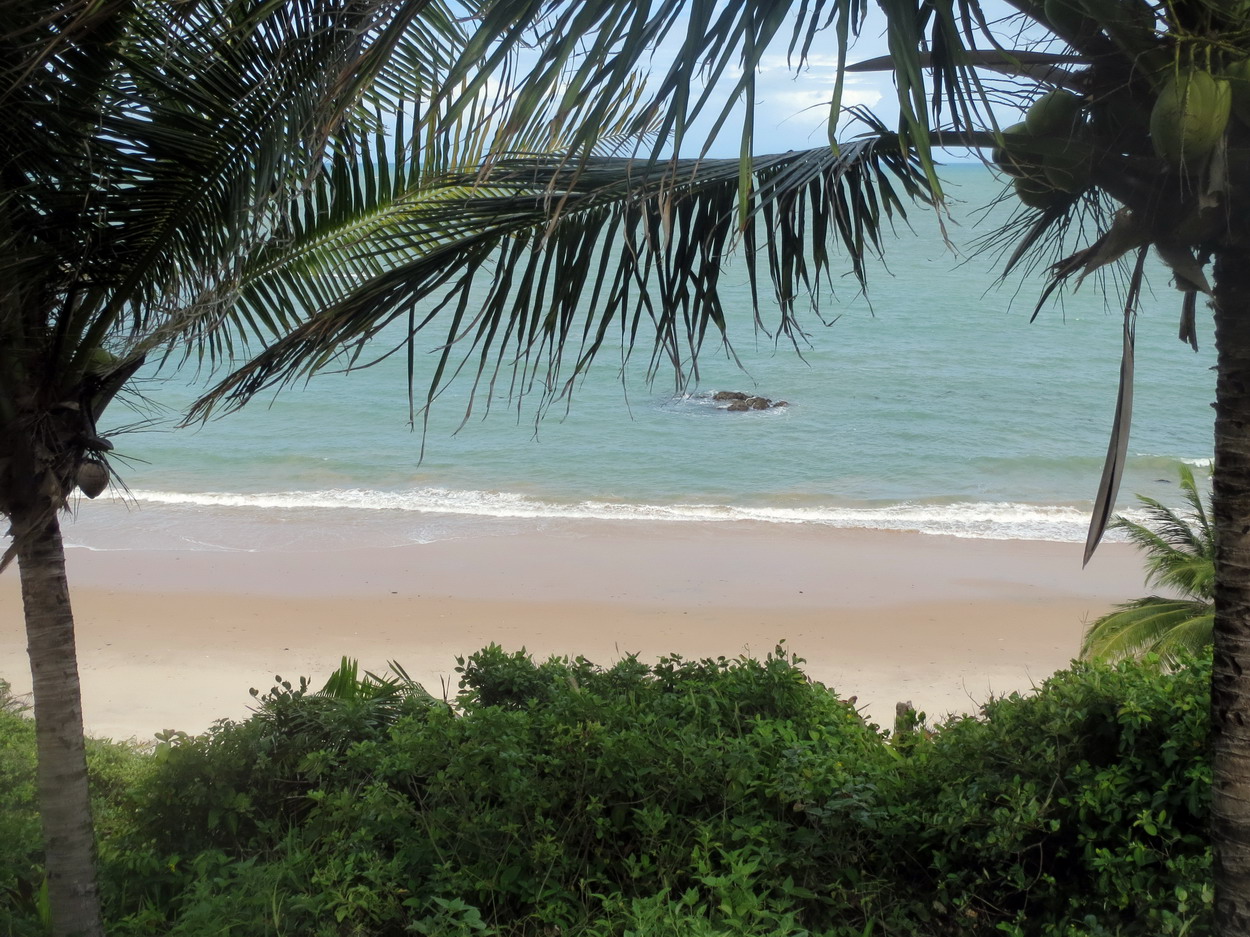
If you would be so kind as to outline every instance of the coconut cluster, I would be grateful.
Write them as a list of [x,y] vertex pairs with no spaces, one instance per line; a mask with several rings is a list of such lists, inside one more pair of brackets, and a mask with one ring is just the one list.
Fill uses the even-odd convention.
[[992,161],[1013,179],[1015,194],[1024,205],[1042,210],[1066,206],[1091,185],[1096,160],[1108,154],[1157,157],[1170,172],[1203,173],[1234,122],[1246,129],[1250,122],[1250,0],[1171,0],[1163,5],[1137,0],[1044,0],[1042,15],[1054,32],[1079,51],[1117,49],[1120,56],[1092,52],[1082,87],[1055,88],[1034,101],[1022,122],[1003,130]]

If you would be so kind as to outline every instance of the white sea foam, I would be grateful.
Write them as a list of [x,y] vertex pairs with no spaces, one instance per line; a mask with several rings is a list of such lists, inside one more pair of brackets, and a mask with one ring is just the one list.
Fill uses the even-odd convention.
[[548,501],[518,493],[449,489],[431,487],[397,491],[350,489],[249,493],[132,490],[131,495],[139,504],[170,505],[265,512],[270,510],[303,512],[311,510],[393,512],[518,519],[589,519],[623,521],[754,522],[905,531],[979,539],[1027,539],[1078,541],[1084,538],[1089,514],[1080,508],[1003,502],[908,503],[869,506],[815,505],[797,507],[700,503],[650,504],[592,500],[564,503]]

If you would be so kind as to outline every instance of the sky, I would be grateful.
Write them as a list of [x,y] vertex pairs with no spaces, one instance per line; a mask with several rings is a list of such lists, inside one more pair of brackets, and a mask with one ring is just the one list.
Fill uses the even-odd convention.
[[[756,75],[756,155],[817,147],[825,143],[828,109],[837,76],[836,36],[832,28],[820,34],[807,60],[798,68],[785,56],[792,26],[789,22],[779,32],[774,51],[765,56]],[[843,94],[843,106],[863,105],[874,111],[889,126],[895,126],[898,114],[891,71],[847,74]],[[849,64],[888,54],[883,15],[873,6],[848,58]],[[734,157],[739,150],[740,116],[730,120],[710,150],[711,156]],[[678,53],[679,39],[671,34],[655,51],[651,61],[652,72],[658,79]],[[690,139],[702,142],[719,110],[719,105],[700,118]],[[739,70],[722,78],[716,100],[721,103],[741,74]],[[1000,0],[987,0],[983,7],[991,20],[1010,11]],[[1019,117],[1011,116],[1004,123],[1013,123]]]
[[[806,149],[822,145],[827,141],[828,110],[837,77],[836,39],[832,29],[822,33],[824,49],[819,38],[805,63],[799,68],[787,60],[786,52],[791,26],[787,23],[775,44],[777,51],[766,54],[756,75],[756,154],[764,154]],[[843,95],[843,106],[864,105],[882,112],[892,123],[897,113],[890,73],[847,75]],[[871,22],[868,29],[857,42],[847,61],[866,60],[886,53],[886,43]],[[740,115],[728,122],[711,151],[712,156],[736,156],[739,148]],[[657,75],[662,73],[677,53],[678,40],[672,36],[657,48],[653,58],[653,69]],[[703,141],[719,110],[708,107],[713,112],[700,118],[690,139]],[[742,73],[737,69],[722,78],[716,101],[722,102]]]

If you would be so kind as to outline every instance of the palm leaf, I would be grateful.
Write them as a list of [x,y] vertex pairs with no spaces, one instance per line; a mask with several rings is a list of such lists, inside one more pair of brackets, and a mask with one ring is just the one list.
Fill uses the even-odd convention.
[[[277,5],[249,0],[200,0],[192,5],[114,1],[96,5],[71,3],[53,12],[38,4],[11,4],[0,9],[0,100],[4,100],[8,131],[0,150],[4,223],[0,233],[0,466],[7,498],[57,511],[64,498],[46,498],[47,491],[69,492],[85,448],[101,459],[107,446],[93,430],[101,378],[90,363],[102,348],[124,358],[113,374],[173,351],[212,362],[232,355],[239,325],[270,335],[303,316],[280,291],[254,295],[250,309],[233,305],[259,247],[289,227],[291,201],[314,189],[322,172],[338,173],[338,197],[377,200],[383,179],[358,171],[351,155],[361,138],[381,135],[390,101],[411,101],[441,79],[460,40],[460,27],[442,4],[432,0],[396,5],[374,0],[344,6],[334,0],[299,0]],[[20,416],[37,384],[41,406],[69,406],[85,424],[75,433],[53,420]],[[427,152],[442,152],[448,138],[426,135]]]
[[[661,164],[617,158],[585,158],[575,167],[559,156],[496,160],[485,185],[454,174],[431,184],[420,207],[389,236],[374,238],[369,261],[385,269],[233,371],[197,404],[192,417],[203,417],[217,406],[235,407],[262,389],[330,366],[359,367],[414,342],[418,333],[438,327],[437,364],[426,398],[433,401],[451,376],[469,367],[477,382],[490,380],[507,366],[521,395],[540,387],[544,404],[564,396],[615,330],[628,357],[643,330],[653,335],[650,372],[672,365],[678,385],[687,378],[709,334],[724,342],[725,320],[717,289],[722,255],[738,244],[739,161],[733,160],[676,160]],[[812,269],[802,259],[809,236],[837,240],[859,259],[878,248],[880,227],[904,215],[904,198],[925,197],[927,178],[919,166],[904,155],[896,136],[880,133],[846,145],[838,154],[825,147],[754,160],[751,205],[744,246],[761,237],[780,314],[775,333],[796,335],[795,300],[802,294],[817,296],[816,278],[829,272],[829,254],[821,250]],[[402,346],[390,346],[364,360],[363,345],[401,319],[407,321]],[[414,239],[428,244],[422,251],[411,251]],[[553,222],[550,206],[555,201],[562,207]],[[755,279],[753,251],[746,256]]]
[[1211,603],[1150,596],[1117,606],[1116,610],[1096,620],[1086,632],[1081,651],[1082,657],[1113,659],[1140,657],[1153,652],[1172,660],[1180,651],[1199,652],[1211,642],[1214,614]]
[[1139,495],[1138,500],[1146,508],[1147,520],[1143,523],[1117,516],[1112,526],[1128,535],[1129,540],[1147,556],[1147,582],[1179,592],[1178,598],[1145,597],[1121,606],[1094,622],[1087,631],[1082,646],[1082,657],[1136,657],[1155,652],[1170,660],[1183,651],[1198,651],[1212,640],[1215,563],[1215,543],[1207,512],[1190,467],[1180,465],[1181,489],[1190,509],[1186,517],[1155,499]]
[[1213,596],[1215,547],[1214,532],[1191,469],[1183,464],[1180,469],[1182,491],[1190,510],[1186,518],[1155,499],[1139,495],[1138,500],[1146,509],[1147,519],[1143,524],[1119,516],[1112,526],[1128,534],[1130,541],[1147,555],[1147,582],[1172,589],[1193,600],[1210,602]]
[[[1043,85],[1074,88],[1082,87],[1082,77],[1063,67],[1083,65],[1087,59],[1082,55],[1021,50],[987,49],[966,49],[961,53],[962,65],[981,68],[1014,77],[1024,77]],[[848,73],[863,73],[894,70],[893,56],[886,55],[849,64],[845,69]],[[932,68],[935,61],[933,53],[922,53],[916,58],[921,68]]]
[[1132,409],[1136,304],[1140,291],[1146,249],[1142,248],[1139,253],[1124,311],[1123,348],[1116,408],[1109,440],[1107,454],[1086,540],[1083,563],[1087,565],[1110,521],[1126,460]]

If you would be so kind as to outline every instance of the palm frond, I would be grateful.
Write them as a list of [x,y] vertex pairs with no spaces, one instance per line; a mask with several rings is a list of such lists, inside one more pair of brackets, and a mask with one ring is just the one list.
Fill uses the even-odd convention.
[[1087,658],[1117,659],[1139,657],[1155,652],[1165,658],[1174,658],[1182,651],[1197,653],[1210,644],[1215,613],[1210,603],[1150,596],[1117,606],[1116,610],[1096,620],[1087,631],[1082,644],[1081,656]]
[[1189,507],[1188,517],[1152,498],[1139,495],[1138,500],[1146,510],[1146,520],[1141,523],[1119,516],[1112,525],[1127,534],[1131,542],[1144,552],[1147,558],[1147,582],[1172,589],[1193,600],[1210,602],[1213,597],[1215,545],[1214,533],[1201,495],[1191,469],[1183,464],[1179,470],[1182,493]]
[[362,3],[348,7],[322,0],[273,6],[241,0],[208,0],[193,5],[117,4],[129,14],[109,21],[108,41],[65,50],[66,37],[54,30],[28,58],[40,66],[20,92],[8,84],[6,114],[19,141],[27,131],[38,135],[42,145],[5,148],[6,193],[14,230],[33,240],[0,245],[0,275],[10,279],[19,267],[29,283],[31,257],[77,257],[78,269],[42,282],[67,284],[48,297],[62,342],[84,354],[120,328],[140,337],[206,292],[219,291],[257,241],[269,236],[283,201],[275,199],[316,174],[349,109],[368,103],[375,111],[411,86],[437,84],[450,57],[456,23],[441,5]]
[[[994,49],[967,49],[962,52],[963,64],[996,72],[1009,76],[1029,78],[1039,84],[1058,87],[1082,87],[1082,78],[1063,66],[1081,66],[1088,60],[1082,55],[1024,50]],[[858,73],[894,70],[893,57],[886,55],[853,63],[845,67],[847,72]],[[935,61],[932,53],[922,53],[916,58],[921,68],[932,68]]]
[[[103,381],[174,350],[210,361],[229,354],[240,318],[253,327],[286,328],[300,316],[286,296],[273,294],[237,316],[230,312],[258,248],[287,226],[290,205],[312,189],[326,167],[340,175],[339,193],[354,189],[362,199],[376,198],[380,179],[358,172],[351,153],[362,136],[385,134],[393,102],[427,98],[463,41],[460,25],[439,0],[394,4],[384,0],[290,0],[279,5],[258,0],[198,0],[190,5],[107,0],[99,4],[9,4],[0,9],[0,99],[5,102],[6,128],[0,158],[0,473],[6,513],[17,504],[31,520],[14,533],[15,542],[64,505],[82,459],[105,460],[108,445],[93,428]],[[450,146],[445,136],[426,134],[403,143],[415,163]],[[102,371],[99,356],[121,358]]]
[[1122,356],[1116,406],[1103,471],[1095,501],[1085,547],[1083,563],[1088,564],[1110,521],[1126,461],[1132,409],[1135,356],[1135,328],[1136,306],[1140,293],[1146,249],[1142,248],[1139,253],[1123,315]]
[[[451,175],[427,187],[423,203],[389,235],[375,238],[368,260],[387,268],[235,370],[197,403],[191,418],[201,418],[218,406],[235,407],[262,389],[331,366],[364,367],[363,345],[396,321],[404,321],[402,346],[389,346],[377,355],[412,346],[418,333],[438,327],[437,364],[426,398],[436,399],[449,377],[469,367],[477,386],[508,368],[521,395],[539,388],[545,404],[566,394],[615,330],[628,357],[643,332],[654,335],[649,373],[671,365],[678,385],[697,371],[697,358],[709,336],[724,344],[726,323],[717,288],[722,256],[741,242],[755,283],[756,243],[761,241],[780,314],[773,334],[797,335],[795,300],[803,294],[819,298],[821,278],[829,274],[828,240],[843,243],[863,278],[863,257],[879,249],[882,228],[905,215],[906,201],[929,197],[923,169],[905,154],[896,135],[878,131],[832,152],[828,147],[754,159],[750,221],[740,237],[737,209],[740,164],[735,160],[674,160],[658,165],[646,160],[587,158],[572,166],[560,156],[498,159],[487,177]],[[818,244],[812,268],[803,259],[811,243]],[[409,249],[415,238],[428,246],[415,254]]]
[[[601,128],[616,121],[612,103],[620,86],[653,63],[654,48],[665,41],[676,47],[665,69],[649,84],[648,101],[628,131],[638,134],[650,128],[655,143],[646,158],[658,161],[664,152],[684,152],[693,123],[706,113],[714,135],[726,123],[735,106],[748,96],[754,74],[766,54],[785,40],[792,67],[801,68],[820,31],[833,27],[843,46],[858,30],[867,7],[863,0],[788,0],[762,5],[745,0],[692,4],[679,0],[638,3],[633,0],[599,0],[571,5],[547,0],[490,4],[450,75],[445,97],[454,103],[447,116],[454,120],[462,83],[469,96],[484,90],[492,79],[501,75],[499,109],[508,115],[495,144],[499,152],[514,151],[535,127],[550,120],[549,102],[558,100],[557,119],[568,129],[567,144],[570,153],[590,153]],[[517,51],[538,49],[537,61],[523,74],[513,71]],[[721,78],[729,79],[724,101],[714,99]],[[835,116],[841,107],[837,92],[831,105]],[[564,115],[576,109],[576,124]],[[790,21],[789,38],[784,40],[782,31]]]
[[1086,632],[1082,647],[1082,657],[1138,657],[1151,652],[1171,659],[1182,651],[1196,651],[1210,643],[1214,612],[1215,544],[1204,503],[1191,469],[1183,464],[1179,468],[1181,490],[1190,510],[1186,517],[1154,498],[1138,495],[1139,502],[1146,508],[1147,519],[1141,523],[1118,515],[1111,526],[1127,534],[1130,541],[1146,555],[1146,583],[1174,590],[1180,597],[1168,598],[1152,596],[1119,606],[1116,610],[1094,622]]

